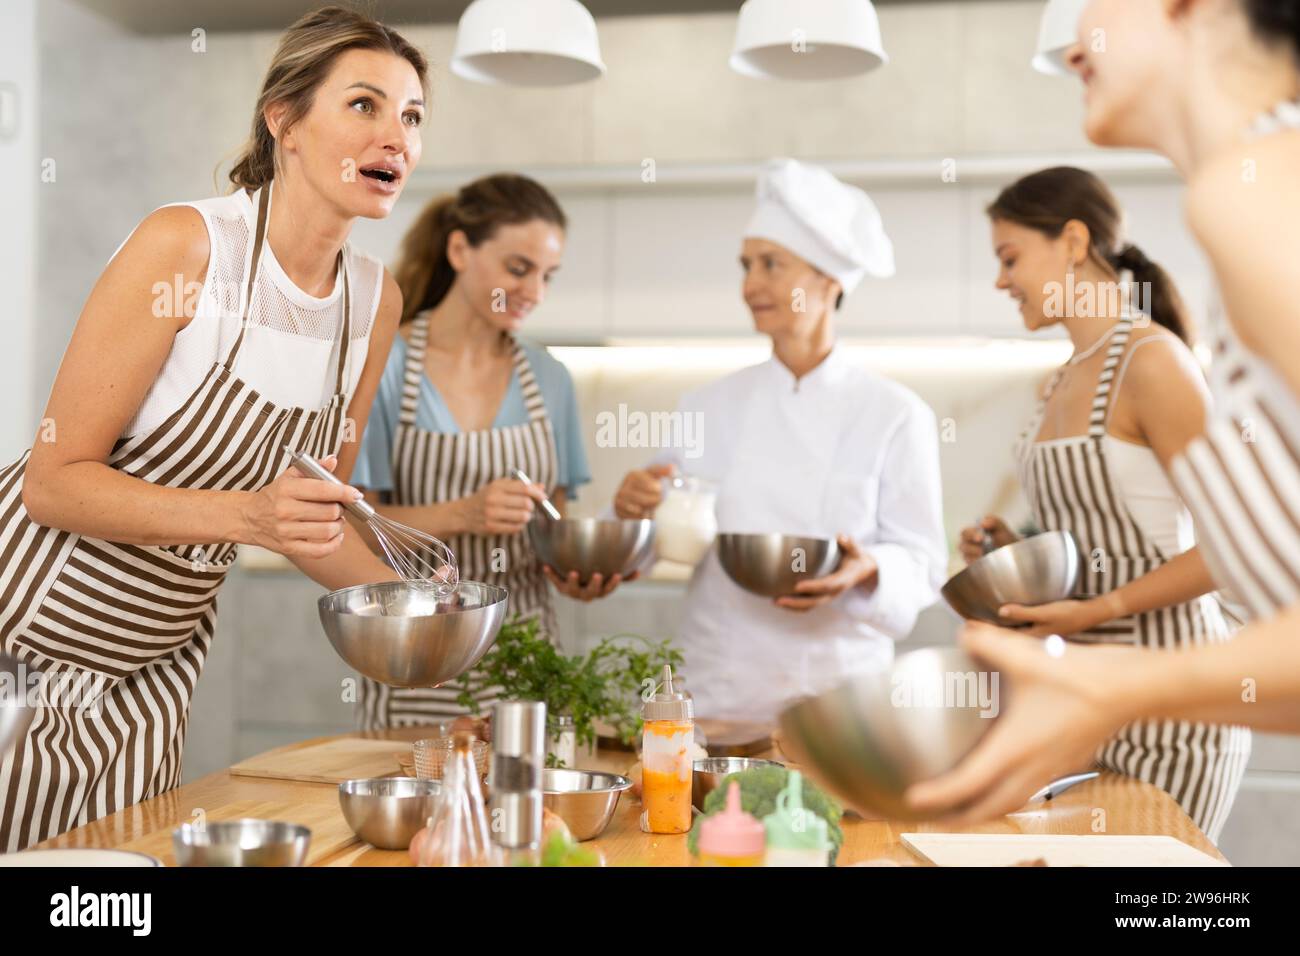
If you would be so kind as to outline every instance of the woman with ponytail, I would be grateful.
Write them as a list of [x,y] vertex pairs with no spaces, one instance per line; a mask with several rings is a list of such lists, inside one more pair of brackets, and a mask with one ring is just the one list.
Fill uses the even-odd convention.
[[[572,380],[564,366],[543,349],[517,335],[529,314],[542,303],[563,255],[566,219],[554,197],[541,184],[521,175],[497,174],[478,179],[428,205],[405,236],[395,274],[404,298],[403,319],[363,442],[353,482],[379,496],[381,514],[444,538],[455,553],[461,576],[507,587],[511,612],[540,618],[543,632],[554,633],[554,610],[548,582],[579,601],[605,596],[620,584],[621,577],[563,580],[537,560],[525,528],[545,494],[563,511],[589,477]],[[394,689],[366,680],[358,704],[363,728],[413,724],[465,713],[452,689]],[[515,469],[523,470],[533,484],[516,479]]]
[[[1195,545],[1190,517],[1165,471],[1172,456],[1205,427],[1207,385],[1188,346],[1189,324],[1179,296],[1168,275],[1136,246],[1122,242],[1122,211],[1103,181],[1081,169],[1062,167],[1035,172],[1005,188],[989,208],[994,250],[1000,264],[997,287],[1011,295],[1030,331],[1063,324],[1074,345],[1074,356],[1052,376],[1017,447],[1019,473],[1039,528],[1070,531],[1080,544],[1082,576],[1078,599],[1033,607],[1008,605],[999,612],[1006,622],[1028,624],[1032,635],[1062,634],[1072,640],[1171,649],[1227,640],[1232,635],[1209,572]],[[1131,723],[1096,752],[1099,766],[1151,782],[1172,794],[1211,840],[1216,840],[1233,802],[1250,750],[1250,733],[1242,727],[1167,721]],[[999,547],[1017,539],[1001,518],[989,516],[961,533],[960,549],[968,562],[980,557],[987,536]]]
[[[963,646],[1015,688],[995,725],[958,769],[913,789],[908,797],[918,812],[948,815],[952,823],[972,822],[1014,810],[1040,786],[1092,754],[1099,744],[1130,721],[1191,721],[1207,727],[1236,724],[1273,732],[1300,733],[1300,326],[1300,275],[1294,253],[1300,246],[1300,0],[1090,0],[1082,14],[1068,60],[1086,87],[1086,132],[1098,145],[1153,150],[1167,156],[1188,183],[1186,207],[1189,224],[1215,273],[1229,322],[1217,334],[1208,382],[1213,401],[1205,420],[1190,437],[1182,417],[1201,418],[1202,403],[1179,402],[1166,426],[1170,434],[1150,437],[1196,521],[1200,555],[1217,583],[1247,609],[1252,619],[1227,642],[1211,639],[1171,654],[1148,648],[1084,647],[1071,643],[1045,654],[1043,642],[988,625],[971,624],[963,636]],[[1175,376],[1165,375],[1146,393],[1145,403],[1170,404],[1164,390],[1185,391]],[[1188,590],[1198,574],[1187,561]],[[1145,263],[1130,252],[1126,260],[1142,268]]]

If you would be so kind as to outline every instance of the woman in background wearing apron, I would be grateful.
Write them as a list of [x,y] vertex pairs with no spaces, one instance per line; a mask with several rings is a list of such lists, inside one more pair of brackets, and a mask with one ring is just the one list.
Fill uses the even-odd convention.
[[1014,810],[1041,785],[1071,769],[1124,724],[1140,718],[1239,724],[1266,731],[1300,734],[1300,314],[1300,274],[1294,265],[1300,232],[1300,5],[1293,0],[1250,0],[1173,4],[1127,0],[1091,0],[1080,18],[1079,37],[1106,36],[1104,55],[1081,40],[1069,52],[1069,62],[1087,86],[1086,132],[1099,145],[1155,150],[1169,157],[1189,184],[1186,205],[1190,227],[1214,269],[1229,322],[1219,333],[1209,379],[1213,401],[1205,429],[1172,457],[1170,474],[1196,521],[1202,555],[1215,581],[1248,609],[1253,619],[1230,641],[1163,655],[1146,649],[1066,646],[1062,654],[1045,653],[1043,643],[984,625],[969,626],[962,643],[986,664],[1000,670],[1016,691],[991,731],[957,770],[913,789],[908,797],[919,811],[947,813],[954,823],[972,822]]
[[[243,542],[281,552],[326,588],[395,578],[344,523],[340,505],[357,491],[297,475],[284,446],[325,458],[340,455],[350,420],[363,424],[400,314],[400,292],[378,262],[350,248],[346,240],[355,217],[386,217],[419,155],[425,59],[398,34],[353,12],[328,7],[301,19],[281,37],[256,108],[253,139],[230,175],[235,191],[224,197],[165,207],[148,216],[116,253],[90,295],[62,363],[35,447],[0,474],[0,648],[64,689],[76,683],[87,695],[42,702],[25,737],[0,758],[0,850],[17,850],[172,788],[179,782],[188,708],[214,633],[217,590]],[[177,282],[202,291],[191,309],[150,298]],[[338,173],[343,158],[351,158],[364,174],[351,181]]]
[[[563,511],[578,487],[590,480],[572,381],[565,367],[540,347],[516,336],[528,314],[544,300],[546,289],[562,259],[566,221],[560,206],[545,188],[527,176],[496,174],[471,182],[454,194],[434,199],[406,234],[396,274],[405,302],[402,328],[386,368],[353,480],[358,486],[381,494],[380,513],[442,537],[455,553],[461,577],[505,587],[509,593],[509,615],[538,616],[543,631],[554,636],[555,618],[548,580],[569,597],[586,601],[611,593],[621,577],[562,580],[534,554],[525,529],[544,493]],[[454,688],[391,688],[363,678],[358,714],[364,729],[425,723],[466,713]],[[513,475],[519,468],[535,483],[527,486]]]
[[[1016,450],[1020,479],[1040,529],[1070,531],[1079,544],[1082,573],[1078,599],[1032,608],[1006,606],[1002,617],[1032,623],[1034,635],[1060,634],[1075,640],[1173,650],[1229,640],[1232,632],[1194,539],[1190,516],[1165,471],[1172,456],[1203,428],[1207,402],[1204,378],[1189,347],[1186,315],[1170,277],[1133,245],[1121,243],[1122,210],[1104,182],[1084,170],[1061,166],[1029,175],[1005,188],[988,210],[1000,269],[997,285],[1019,303],[1024,322],[1031,331],[1062,324],[1075,344],[1075,355],[1051,377]],[[1230,810],[1250,753],[1250,732],[1239,726],[1173,721],[1144,721],[1128,725],[1095,755],[1100,767],[1147,781],[1171,793],[1210,840],[1215,842]],[[961,546],[967,561],[979,556],[987,533],[999,547],[1017,538],[1000,518],[988,516],[979,528],[964,529]]]

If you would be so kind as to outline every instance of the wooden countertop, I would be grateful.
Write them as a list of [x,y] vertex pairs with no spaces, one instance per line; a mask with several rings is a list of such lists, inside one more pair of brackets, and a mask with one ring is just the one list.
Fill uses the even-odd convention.
[[[314,865],[331,866],[410,866],[407,852],[378,850],[349,835],[339,807],[336,785],[241,776],[219,771],[37,845],[41,847],[124,847],[152,853],[173,866],[170,833],[179,824],[192,821],[199,812],[219,819],[224,808],[237,808],[240,815],[250,815],[248,808],[262,806],[285,810],[276,817],[313,826]],[[1109,835],[1169,835],[1220,860],[1222,856],[1169,795],[1148,784],[1108,773],[1059,795],[1055,800],[962,832],[985,833],[1090,834],[1101,824]],[[625,793],[608,828],[599,838],[584,845],[600,849],[609,865],[654,866],[688,866],[691,862],[684,836],[665,836],[641,833],[638,824],[640,801]],[[903,832],[947,832],[950,827],[846,818],[843,822],[845,841],[838,860],[839,866],[883,858],[906,866],[923,863],[900,842]],[[602,751],[592,760],[579,763],[589,768],[625,772],[636,758],[629,752]],[[413,741],[428,732],[419,727],[340,736]],[[337,738],[315,738],[284,749],[295,749]],[[329,841],[316,841],[317,833],[327,829],[335,836]]]

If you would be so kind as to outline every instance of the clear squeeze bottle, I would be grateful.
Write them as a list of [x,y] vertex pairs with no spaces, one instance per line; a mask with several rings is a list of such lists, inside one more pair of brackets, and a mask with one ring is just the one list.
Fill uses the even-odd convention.
[[674,690],[671,665],[664,665],[659,692],[643,703],[642,773],[643,777],[643,812],[640,818],[641,829],[646,832],[664,834],[688,833],[692,824],[692,746],[694,738],[693,702],[683,694]]

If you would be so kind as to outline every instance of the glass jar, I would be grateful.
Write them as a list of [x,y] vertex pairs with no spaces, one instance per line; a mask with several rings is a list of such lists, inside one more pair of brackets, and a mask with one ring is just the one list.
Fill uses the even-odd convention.
[[717,532],[717,522],[715,512],[717,489],[713,483],[695,476],[681,475],[667,479],[663,498],[655,513],[655,529],[656,553],[660,559],[693,566],[699,563],[711,547]]
[[577,741],[574,717],[567,715],[554,715],[547,719],[547,754],[551,759],[547,764],[572,769],[576,767]]

